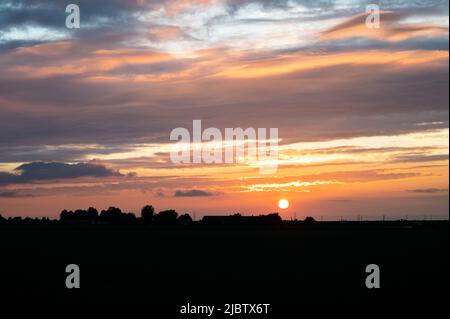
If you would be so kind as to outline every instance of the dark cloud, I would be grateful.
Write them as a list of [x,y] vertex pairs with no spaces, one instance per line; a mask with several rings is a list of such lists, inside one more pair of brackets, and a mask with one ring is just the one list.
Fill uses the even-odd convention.
[[[426,68],[394,69],[389,66],[351,66],[347,65],[290,74],[273,78],[260,79],[250,82],[244,79],[194,79],[181,90],[176,90],[172,83],[160,83],[143,87],[137,83],[132,91],[126,85],[102,84],[85,85],[62,79],[13,80],[0,76],[0,92],[4,100],[0,124],[0,145],[11,146],[23,145],[102,144],[132,144],[142,142],[168,142],[170,131],[176,127],[192,128],[192,119],[203,119],[204,125],[221,128],[230,127],[279,127],[283,139],[299,138],[306,140],[387,134],[399,134],[423,129],[415,124],[419,122],[448,122],[448,61],[439,65],[430,65]],[[28,110],[49,108],[44,117],[41,112]],[[21,111],[20,103],[29,104]],[[224,92],[236,92],[231,95]]]
[[[28,24],[39,25],[57,28],[61,28],[65,27],[65,21],[67,14],[64,9],[70,2],[55,0],[41,0],[38,2],[14,0],[13,2],[6,0],[1,0],[0,4],[2,7],[0,18],[4,27]],[[138,4],[138,1],[120,0],[112,0],[101,2],[86,0],[77,0],[76,3],[80,8],[81,14],[86,25],[92,27],[92,23],[98,22],[99,20],[105,23],[113,21],[121,21],[125,22],[133,13],[146,8],[152,3],[157,3],[157,1],[146,1],[147,5],[145,6]]]
[[174,197],[205,197],[214,196],[217,194],[201,190],[194,189],[190,190],[177,190],[174,195]]
[[448,187],[447,189],[435,188],[428,188],[424,189],[417,189],[407,190],[407,192],[416,193],[431,194],[448,193]]
[[442,161],[446,161],[450,158],[448,154],[436,155],[413,154],[412,154],[410,155],[404,155],[398,156],[390,162],[401,163],[416,163],[425,162]]
[[1,10],[0,11],[0,22],[2,25],[2,29],[5,30],[11,26],[28,25],[41,25],[57,27],[63,27],[65,22],[65,15],[64,10],[65,6],[56,6],[56,1],[42,1],[38,4],[27,1],[10,1],[6,0],[4,1],[0,1]]
[[34,162],[49,162],[53,161],[58,162],[75,162],[82,161],[87,152],[91,152],[91,154],[106,155],[119,152],[124,152],[132,150],[130,147],[117,145],[116,146],[110,145],[77,147],[63,146],[53,146],[43,145],[41,146],[22,146],[0,147],[0,163],[15,163],[26,162],[31,160]]
[[[65,39],[81,39],[86,42],[92,42],[98,44],[118,43],[140,33],[152,24],[143,24],[138,18],[141,14],[145,14],[150,10],[156,10],[172,1],[169,0],[147,0],[143,1],[129,0],[117,0],[101,1],[79,0],[75,2],[80,7],[80,20],[81,28],[69,30],[65,27],[65,21],[68,14],[64,11],[69,2],[54,0],[40,0],[37,4],[36,2],[16,0],[12,2],[7,0],[0,0],[0,23],[2,27],[0,31],[0,40],[3,33],[31,27],[47,29],[48,34],[57,33]],[[39,39],[13,40],[15,39],[0,41],[0,51],[24,46],[28,46],[39,43],[44,43],[48,41]]]
[[279,51],[284,53],[301,52],[327,52],[329,53],[348,52],[349,48],[353,51],[380,50],[389,50],[393,52],[405,50],[418,50],[441,51],[449,51],[449,46],[448,37],[413,37],[400,41],[384,41],[379,39],[356,36],[335,40],[323,41],[312,46],[286,49]]
[[420,14],[439,13],[445,12],[445,8],[448,8],[448,0],[442,0],[419,1],[403,0],[384,0],[380,1],[368,0],[363,0],[351,1],[351,6],[343,6],[342,1],[334,0],[226,0],[227,4],[232,12],[239,10],[239,8],[252,3],[256,3],[261,5],[266,8],[287,8],[294,4],[299,4],[308,9],[313,9],[316,14],[321,15],[329,15],[334,14],[336,15],[343,12],[364,12],[367,5],[372,4],[379,4],[382,10],[405,10]]
[[39,181],[66,179],[85,177],[103,177],[122,176],[120,173],[109,169],[104,166],[98,164],[84,163],[71,164],[55,162],[45,163],[47,162],[33,162],[29,163],[23,164],[14,169],[14,173],[0,172],[0,185],[24,183]]
[[0,191],[0,198],[21,198],[34,197],[34,195],[22,192],[23,191],[10,190],[12,191]]
[[432,146],[424,147],[384,147],[370,148],[347,146],[342,146],[338,147],[324,148],[312,150],[307,150],[301,151],[300,155],[305,154],[334,154],[338,153],[349,154],[361,154],[380,153],[403,152],[423,152],[435,150],[439,150],[441,148]]

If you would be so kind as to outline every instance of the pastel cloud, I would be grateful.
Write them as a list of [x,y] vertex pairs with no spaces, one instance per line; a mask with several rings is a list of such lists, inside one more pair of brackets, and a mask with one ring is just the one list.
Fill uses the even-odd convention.
[[403,13],[388,11],[382,11],[380,14],[380,19],[382,23],[379,28],[368,28],[366,24],[366,19],[368,15],[365,13],[357,15],[329,29],[322,32],[321,36],[323,40],[333,40],[346,38],[361,37],[375,38],[381,40],[398,42],[401,41],[416,37],[443,37],[448,36],[448,28],[438,25],[428,24],[417,24],[419,23],[409,24],[401,21],[408,17],[408,13]]
[[[103,3],[79,0],[83,18],[81,30],[68,31],[63,25],[64,3],[46,0],[35,6],[26,1],[1,2],[0,63],[2,70],[0,77],[0,201],[16,212],[18,199],[29,205],[47,203],[42,209],[57,206],[59,201],[44,202],[46,196],[67,196],[76,204],[80,195],[101,203],[132,197],[125,204],[153,198],[169,205],[175,198],[204,197],[205,202],[213,200],[226,207],[238,197],[241,207],[259,207],[279,191],[297,196],[309,196],[319,203],[320,197],[389,196],[394,193],[401,198],[418,194],[442,194],[434,190],[446,189],[448,154],[448,1],[387,1],[382,4],[382,29],[368,30],[364,25],[366,1],[271,1],[267,0],[130,1],[120,0]],[[258,165],[173,165],[168,158],[170,131],[176,127],[191,127],[193,119],[201,119],[206,127],[279,127],[281,139],[279,169],[276,176],[254,178]],[[91,166],[94,159],[100,159],[100,165]]]
[[328,181],[318,180],[309,182],[298,180],[285,183],[258,184],[246,186],[241,186],[245,191],[252,192],[273,191],[277,191],[290,192],[294,189],[299,189],[293,191],[303,192],[307,192],[311,191],[307,188],[314,186],[334,184],[339,184],[339,182],[333,181]]

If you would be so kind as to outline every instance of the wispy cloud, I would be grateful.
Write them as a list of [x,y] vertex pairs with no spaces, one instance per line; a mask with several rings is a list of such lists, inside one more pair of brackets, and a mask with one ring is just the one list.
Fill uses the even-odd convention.
[[278,191],[287,192],[293,191],[300,192],[310,192],[309,187],[323,185],[338,184],[342,184],[342,182],[334,181],[328,181],[318,180],[309,182],[305,181],[298,180],[285,183],[258,184],[246,186],[241,186],[245,192],[274,192],[272,191],[280,192]]
[[212,192],[195,189],[190,189],[192,190],[176,190],[174,194],[174,197],[204,197],[215,196],[216,194]]
[[0,198],[25,198],[34,197],[34,195],[20,191],[14,190],[9,190],[5,191],[0,191]]
[[423,189],[417,189],[407,190],[407,192],[415,193],[428,194],[437,194],[448,193],[448,188],[444,189],[440,188],[425,188]]

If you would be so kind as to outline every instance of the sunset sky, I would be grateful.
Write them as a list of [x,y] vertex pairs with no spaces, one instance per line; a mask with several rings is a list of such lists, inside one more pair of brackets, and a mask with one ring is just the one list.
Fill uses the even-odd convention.
[[[449,140],[449,9],[447,0],[395,1],[331,0],[187,0],[38,1],[0,0],[0,213],[4,216],[58,216],[62,209],[115,206],[138,213],[143,204],[153,204],[157,210],[172,208],[200,216],[231,213],[256,214],[278,211],[277,201],[283,197],[290,202],[289,208],[279,212],[284,218],[312,216],[318,219],[355,219],[358,214],[370,219],[389,218],[448,218]],[[170,132],[179,126],[192,130],[193,120],[202,120],[202,128],[279,128],[278,171],[268,175],[260,174],[259,163],[223,164],[173,164],[170,160]],[[382,27],[373,30],[366,27],[366,6],[370,3],[380,3]],[[75,2],[81,10],[81,28],[67,29],[65,6]]]

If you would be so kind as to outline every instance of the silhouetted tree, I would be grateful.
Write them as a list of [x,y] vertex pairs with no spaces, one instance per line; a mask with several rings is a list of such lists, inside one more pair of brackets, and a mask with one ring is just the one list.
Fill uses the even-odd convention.
[[7,219],[8,223],[15,224],[19,224],[23,222],[23,221],[22,217],[18,216],[19,217],[10,217]]
[[73,212],[70,212],[65,209],[60,213],[60,220],[63,221],[68,221],[72,219]]
[[107,210],[102,210],[99,216],[100,220],[102,221],[109,222],[113,222],[119,220],[122,213],[121,209],[119,208],[114,207],[110,206]]
[[282,219],[280,215],[277,213],[271,213],[271,214],[259,216],[259,219],[262,224],[266,224],[270,225],[282,223]]
[[125,213],[123,217],[123,221],[128,224],[135,224],[137,223],[137,219],[135,214],[131,212],[127,213]]
[[0,224],[7,222],[6,221],[6,220],[0,213]]
[[149,205],[145,205],[141,210],[141,217],[144,224],[150,224],[153,222],[154,214],[155,211],[153,206]]
[[100,214],[99,219],[100,221],[118,225],[123,224],[123,225],[128,224],[135,224],[137,220],[135,215],[132,213],[123,213],[120,208],[112,207],[110,207],[106,210],[102,210]]
[[70,222],[96,222],[98,219],[98,212],[95,208],[91,207],[87,210],[77,209],[75,212],[64,210],[60,213],[60,220],[65,222],[69,221]]
[[313,217],[309,216],[305,218],[304,221],[305,224],[312,224],[316,223],[316,221]]
[[87,220],[96,221],[98,219],[99,215],[97,209],[93,207],[89,207],[87,211],[86,212],[86,218]]
[[155,224],[160,225],[175,225],[177,222],[178,213],[174,210],[166,210],[160,212],[154,216],[154,220]]
[[193,221],[190,215],[188,214],[184,214],[180,216],[179,216],[177,221],[179,225],[188,226],[188,225],[192,225]]
[[86,215],[86,211],[81,209],[76,209],[78,210],[75,210],[73,214],[74,220],[79,221],[85,221]]
[[[24,224],[25,223],[28,223],[29,224],[33,222],[33,219],[29,217],[27,217],[23,219]],[[35,220],[40,221],[38,219]]]

